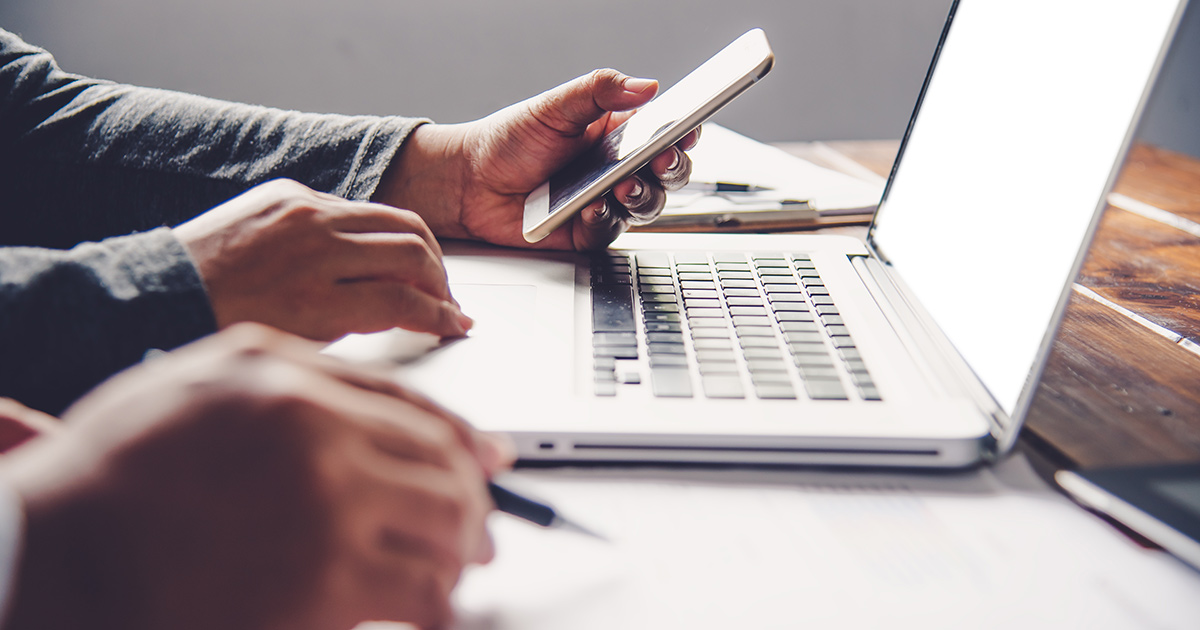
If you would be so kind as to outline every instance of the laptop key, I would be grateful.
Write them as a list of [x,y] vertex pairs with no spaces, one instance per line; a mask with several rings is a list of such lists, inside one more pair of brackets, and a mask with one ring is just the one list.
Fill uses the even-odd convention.
[[712,374],[708,375],[702,375],[701,380],[702,387],[705,397],[719,399],[743,399],[745,396],[740,377],[733,375]]
[[658,397],[678,397],[689,398],[693,396],[692,388],[688,369],[673,367],[652,367],[650,371],[653,394]]
[[728,270],[726,271],[718,271],[718,277],[722,280],[753,280],[754,276],[752,272],[748,271],[738,271]]
[[596,396],[609,397],[616,396],[617,384],[615,381],[597,381],[594,385],[594,392]]
[[692,337],[695,339],[719,339],[730,340],[730,330],[727,328],[702,328],[692,330]]
[[643,310],[646,312],[670,312],[679,313],[679,307],[677,303],[671,302],[663,302],[661,303],[647,303],[643,304]]
[[606,346],[602,347],[597,347],[593,348],[593,358],[608,358],[630,360],[637,359],[639,355],[636,346]]
[[635,333],[631,332],[601,332],[593,334],[593,346],[632,346],[636,347],[637,341],[637,337]]
[[652,332],[646,334],[647,342],[651,344],[658,343],[674,343],[683,344],[683,336],[681,332]]
[[706,318],[719,318],[723,320],[725,319],[725,313],[720,307],[706,308],[695,308],[689,307],[687,310],[687,315],[689,319]]
[[758,297],[761,295],[758,289],[738,288],[730,288],[722,290],[727,299],[728,298],[741,297]]
[[612,285],[616,284],[623,285],[632,285],[632,276],[627,273],[623,274],[607,273],[593,273],[591,276],[591,286],[604,285]]
[[724,349],[731,350],[732,346],[731,342],[727,339],[708,339],[702,338],[693,340],[694,347],[698,350],[720,350]]
[[787,294],[803,294],[803,289],[796,285],[767,285],[765,289],[768,295]]
[[639,286],[643,287],[653,285],[674,285],[674,280],[669,276],[641,276],[638,280]]
[[710,363],[736,363],[736,358],[731,345],[728,349],[722,348],[716,348],[696,349],[696,355],[698,362],[702,365]]
[[593,332],[632,332],[636,330],[633,308],[632,293],[629,287],[617,285],[607,285],[592,288],[593,326]]
[[682,332],[682,326],[680,323],[672,322],[645,322],[645,328],[647,332]]
[[685,291],[690,290],[716,290],[716,286],[715,282],[711,280],[705,281],[680,281],[680,288]]
[[730,307],[741,306],[763,306],[763,301],[760,297],[755,296],[751,297],[728,297],[726,300]]
[[694,329],[701,328],[728,328],[728,322],[723,318],[697,318],[693,320],[689,320],[689,326]]
[[776,383],[764,383],[755,385],[755,393],[759,399],[787,399],[791,400],[796,398],[795,392],[793,388],[790,384]]
[[[782,360],[764,359],[753,359],[747,361],[747,369],[754,375],[766,373],[782,374],[787,375],[787,366]],[[786,382],[790,382],[790,378],[788,378]]]
[[769,301],[771,302],[773,306],[780,303],[806,303],[806,297],[801,293],[773,293],[768,296]]
[[750,265],[745,262],[717,262],[716,266],[717,272],[726,271],[750,271]]
[[852,338],[847,336],[840,336],[838,337],[832,337],[831,339],[835,347],[840,349],[847,348],[852,348],[856,346]]
[[743,348],[771,348],[775,349],[779,347],[779,343],[777,339],[773,337],[757,336],[743,336],[739,338],[740,344]]
[[642,296],[657,294],[675,294],[676,290],[673,284],[658,285],[652,284],[646,285],[644,284],[639,286],[639,292]]
[[743,349],[743,353],[747,360],[764,359],[781,360],[782,354],[778,349],[772,348],[762,348],[752,347]]
[[718,263],[746,263],[746,255],[740,252],[718,252],[712,254],[712,259]]
[[648,344],[648,353],[652,356],[667,354],[683,355],[685,352],[683,343],[665,343],[657,342]]
[[652,253],[642,252],[635,255],[635,259],[639,268],[645,267],[654,268],[670,268],[670,261],[665,253]]
[[810,311],[778,311],[776,314],[776,319],[780,322],[802,322],[807,323],[812,322],[814,318]]
[[737,334],[739,338],[746,337],[763,337],[775,339],[774,329],[769,327],[753,326],[742,325],[736,328]]
[[699,370],[702,375],[738,375],[739,371],[738,367],[735,363],[729,362],[708,362],[699,364]]
[[718,293],[715,289],[711,290],[705,289],[693,289],[689,290],[683,290],[683,294],[684,298],[699,298],[718,299]]
[[754,280],[734,279],[722,279],[721,284],[722,288],[727,289],[743,288],[744,289],[757,289],[757,284]]
[[826,354],[794,354],[793,358],[795,365],[799,368],[834,368],[834,360]]
[[[812,321],[794,321],[783,323],[787,325],[781,325],[785,333],[793,333],[797,334],[812,333],[820,334],[820,325]],[[785,334],[789,341],[794,340],[786,334]]]
[[844,325],[844,321],[842,317],[838,315],[826,315],[821,317],[822,322],[826,325]]
[[882,399],[880,393],[876,387],[872,386],[868,386],[864,387],[859,387],[858,392],[861,398],[868,401],[881,401]]
[[803,380],[838,380],[838,375],[836,369],[831,366],[822,366],[800,365],[797,367]]
[[639,267],[638,272],[639,279],[646,277],[672,277],[672,270],[668,268],[651,268]]
[[731,318],[736,327],[747,326],[763,326],[770,327],[772,323],[771,319],[766,316],[735,316]]
[[731,306],[729,310],[731,316],[766,316],[769,314],[765,306]]
[[847,400],[848,397],[840,382],[835,380],[804,380],[804,386],[805,390],[809,397],[816,400]]
[[686,368],[688,364],[687,357],[682,355],[665,354],[651,356],[649,364],[651,368],[667,367],[682,368]]
[[649,312],[644,314],[644,317],[647,322],[680,322],[681,318],[678,313],[660,312]]
[[644,303],[670,303],[672,304],[677,303],[677,298],[675,294],[671,293],[667,293],[655,294],[656,293],[647,294],[643,293],[640,300]]

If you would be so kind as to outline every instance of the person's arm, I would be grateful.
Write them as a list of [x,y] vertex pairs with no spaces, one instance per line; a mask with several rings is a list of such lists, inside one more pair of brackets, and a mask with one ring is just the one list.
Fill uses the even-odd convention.
[[82,77],[61,71],[49,53],[0,29],[0,203],[0,244],[68,248],[80,242],[180,223],[256,185],[277,178],[291,178],[314,189],[357,201],[370,198],[396,150],[421,119],[303,113],[227,102],[163,90],[136,87]]
[[32,407],[55,414],[109,375],[141,360],[147,348],[171,349],[216,330],[216,324],[203,284],[182,244],[166,228],[145,233],[109,239],[101,243],[84,243],[68,251],[13,247],[0,250],[0,395],[15,398]]

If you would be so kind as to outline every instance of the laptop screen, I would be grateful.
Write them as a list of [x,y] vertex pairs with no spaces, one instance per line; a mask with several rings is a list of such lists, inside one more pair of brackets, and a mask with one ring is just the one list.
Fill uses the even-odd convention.
[[962,0],[957,6],[871,232],[872,244],[898,273],[1008,415],[1013,416],[1024,388],[1040,371],[1042,349],[1055,329],[1057,308],[1075,276],[1096,213],[1171,34],[1183,0]]

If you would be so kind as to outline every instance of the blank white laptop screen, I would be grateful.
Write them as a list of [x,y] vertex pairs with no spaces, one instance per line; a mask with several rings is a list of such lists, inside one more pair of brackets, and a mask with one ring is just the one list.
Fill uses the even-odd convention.
[[1006,412],[1012,416],[1066,284],[1071,281],[1080,248],[1164,48],[1181,2],[1176,0],[962,0],[898,167],[872,229],[873,244],[899,274]]

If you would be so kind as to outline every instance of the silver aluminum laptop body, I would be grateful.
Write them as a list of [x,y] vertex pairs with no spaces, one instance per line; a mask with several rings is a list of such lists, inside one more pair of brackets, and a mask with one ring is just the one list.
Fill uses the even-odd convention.
[[[879,400],[865,400],[843,365],[837,374],[850,393],[847,400],[810,400],[798,383],[796,400],[759,399],[748,381],[744,399],[708,399],[696,385],[692,397],[656,397],[644,337],[638,359],[619,362],[621,381],[614,396],[595,396],[590,266],[586,255],[522,251],[461,243],[444,243],[452,291],[477,326],[467,338],[443,343],[429,336],[398,331],[347,337],[328,351],[352,359],[388,361],[401,381],[423,390],[482,429],[508,432],[525,460],[568,462],[669,462],[957,467],[991,459],[1010,449],[1029,406],[1078,269],[1186,0],[960,0],[953,7],[866,245],[847,236],[626,234],[611,249],[636,261],[641,252],[715,261],[739,252],[811,258],[873,380]],[[692,364],[688,376],[698,385],[703,374]]]

